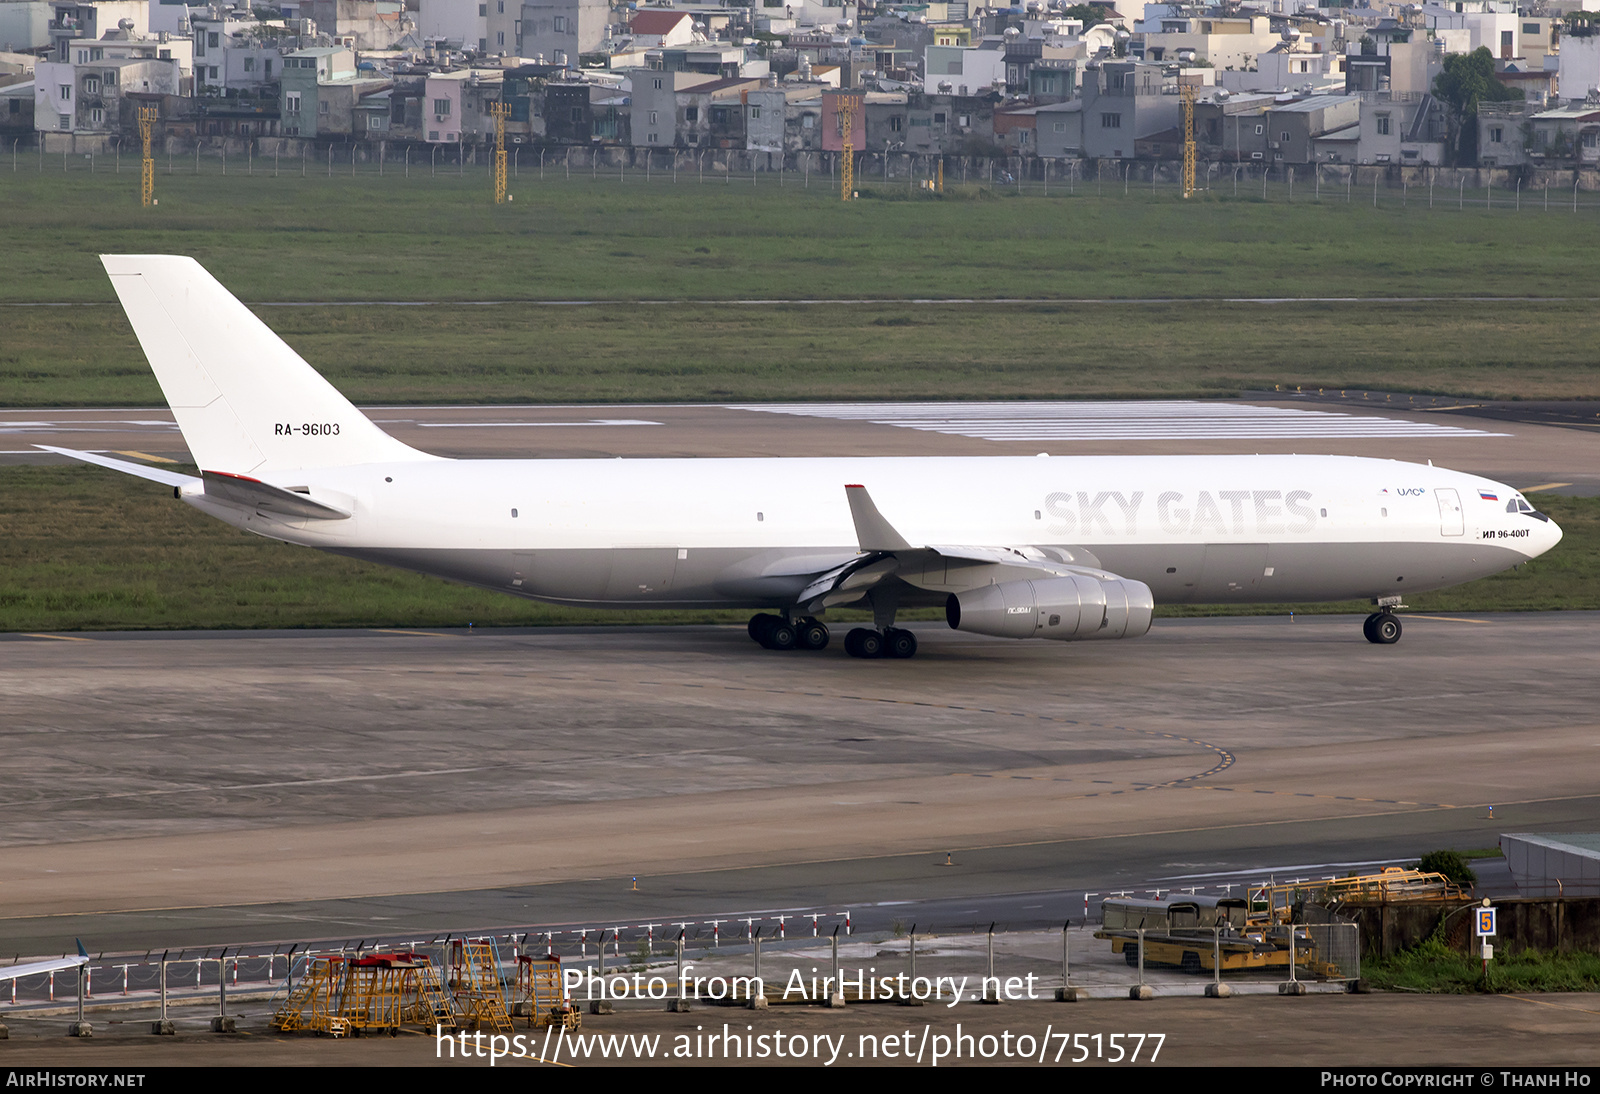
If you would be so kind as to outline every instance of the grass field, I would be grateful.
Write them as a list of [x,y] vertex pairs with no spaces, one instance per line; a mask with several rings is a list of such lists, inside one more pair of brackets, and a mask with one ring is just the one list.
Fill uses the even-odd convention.
[[[492,206],[485,174],[341,177],[244,175],[206,160],[201,176],[157,172],[158,208],[138,208],[134,170],[27,170],[1,171],[0,406],[153,405],[162,399],[95,256],[103,252],[193,254],[247,302],[315,302],[315,307],[258,307],[258,313],[354,400],[396,403],[825,399],[1215,396],[1276,385],[1355,387],[1505,398],[1596,397],[1600,386],[1592,352],[1600,332],[1590,288],[1600,274],[1600,210],[1478,209],[1329,200],[1217,196],[1183,204],[1169,189],[1013,195],[974,187],[915,201],[894,187],[842,206],[822,179],[717,181],[547,177],[513,179],[514,204]],[[512,624],[661,619],[742,621],[737,614],[608,615],[549,608],[251,538],[173,503],[162,490],[94,469],[0,468],[0,629]],[[1512,573],[1414,601],[1424,611],[1600,607],[1600,502],[1548,498],[1568,536],[1556,553]],[[1224,297],[1449,297],[1452,301],[1221,303]],[[990,302],[911,304],[907,298],[990,298]],[[375,301],[433,301],[426,307],[363,307]],[[539,306],[530,301],[580,301],[589,306]],[[1536,302],[1482,297],[1561,296]]]
[[[0,304],[70,302],[103,305],[84,309],[0,307],[0,405],[148,405],[160,397],[94,256],[104,252],[191,253],[248,302],[441,301],[429,308],[259,308],[261,316],[355,399],[393,402],[632,401],[735,399],[1222,395],[1273,384],[1373,388],[1501,398],[1568,398],[1600,395],[1593,350],[1600,328],[1589,290],[1600,273],[1600,213],[1411,206],[1220,198],[1182,203],[1169,190],[1020,196],[974,190],[942,199],[837,201],[819,179],[809,191],[762,176],[755,185],[606,179],[514,179],[515,203],[497,208],[486,200],[486,177],[324,177],[220,175],[213,160],[201,176],[158,174],[159,207],[137,208],[134,173],[0,171],[0,241],[7,259]],[[1180,303],[747,305],[722,300],[985,298],[1185,299]],[[1567,301],[1225,304],[1218,297],[1529,296],[1581,297]],[[594,307],[449,306],[481,301],[596,300]],[[638,306],[644,298],[703,302]]]
[[[844,307],[695,305],[586,307],[262,308],[259,313],[298,351],[352,399],[372,403],[618,402],[795,399],[1214,397],[1281,384],[1440,393],[1486,398],[1564,398],[1597,394],[1592,304],[1478,305],[1474,319],[1435,304],[1260,306],[1192,303],[1136,307],[1127,305],[919,306],[875,304]],[[119,308],[0,309],[0,401],[12,406],[161,405],[162,397]],[[1551,346],[1534,358],[1527,349],[1537,343]]]
[[[557,608],[270,541],[239,532],[174,500],[167,489],[94,468],[0,466],[0,631],[274,627],[523,625],[575,623],[698,622],[744,623],[747,612],[605,612]],[[1549,497],[1540,501],[1563,526],[1565,539],[1553,552],[1518,569],[1456,589],[1407,598],[1412,607],[1425,611],[1465,611],[1600,608],[1600,499]],[[1364,602],[1334,605],[1261,606],[1258,614],[1317,611],[1370,612]],[[1158,609],[1161,615],[1219,614],[1232,609]],[[866,618],[855,613],[837,613],[838,619]]]
[[1365,960],[1362,965],[1363,979],[1373,988],[1427,993],[1522,992],[1592,992],[1600,989],[1600,954],[1579,952],[1561,953],[1526,950],[1511,952],[1498,947],[1485,983],[1482,959],[1452,950],[1439,940],[1429,940],[1411,950],[1387,958]]

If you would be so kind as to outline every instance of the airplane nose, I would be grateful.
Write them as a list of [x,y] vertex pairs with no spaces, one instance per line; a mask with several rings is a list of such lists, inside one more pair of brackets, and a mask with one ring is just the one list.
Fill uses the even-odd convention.
[[1563,537],[1563,532],[1560,526],[1553,520],[1548,521],[1544,544],[1541,553],[1549,550],[1558,544]]

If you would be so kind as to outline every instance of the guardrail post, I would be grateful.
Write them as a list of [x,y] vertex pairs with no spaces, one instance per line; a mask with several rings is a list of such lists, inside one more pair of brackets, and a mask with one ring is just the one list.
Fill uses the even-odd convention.
[[1056,991],[1056,1002],[1078,1002],[1088,997],[1083,990],[1070,985],[1069,942],[1069,936],[1070,920],[1063,924],[1062,933],[1062,970],[1063,986]]
[[159,983],[160,1005],[158,1020],[152,1023],[151,1034],[161,1036],[175,1035],[175,1028],[174,1023],[168,1019],[168,989],[167,978],[168,968],[165,952],[159,964]]
[[1288,925],[1289,935],[1289,981],[1279,984],[1279,993],[1283,995],[1306,995],[1306,985],[1297,979],[1296,959],[1297,955],[1295,926],[1291,921]]
[[210,1026],[212,1033],[236,1033],[236,1020],[226,1014],[226,998],[227,986],[225,950],[217,958],[219,980],[218,1009],[217,1015],[212,1018]]
[[76,1021],[69,1025],[68,1036],[87,1039],[93,1036],[92,1025],[84,1019],[84,1007],[88,973],[88,967],[86,963],[76,966]]
[[838,1008],[846,1006],[846,1002],[842,987],[838,941],[839,926],[836,924],[831,935],[831,955],[832,971],[830,979],[831,988],[828,993],[828,997],[824,1005],[830,1008]]
[[681,929],[676,941],[677,994],[669,1002],[667,1010],[674,1012],[686,1012],[690,1010],[689,1000],[683,996],[682,992],[684,983],[684,946],[685,930]]
[[994,958],[994,925],[993,921],[987,933],[987,970],[981,1002],[990,1005],[997,1005],[1001,1002],[998,990],[998,981],[995,975]]
[[1149,1000],[1153,998],[1153,990],[1144,981],[1145,944],[1145,928],[1137,928],[1138,983],[1129,989],[1129,998],[1133,1000]]
[[754,948],[753,953],[755,993],[749,997],[748,1008],[753,1010],[768,1009],[768,1001],[766,997],[761,968],[761,928],[755,928],[752,938]]
[[1220,978],[1221,965],[1220,944],[1221,927],[1213,927],[1213,982],[1206,987],[1205,993],[1206,997],[1215,998],[1226,998],[1231,996],[1231,987],[1221,983]]

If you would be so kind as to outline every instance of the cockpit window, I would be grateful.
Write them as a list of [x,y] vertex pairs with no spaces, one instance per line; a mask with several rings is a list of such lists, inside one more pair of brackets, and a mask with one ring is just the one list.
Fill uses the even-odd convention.
[[1518,496],[1508,503],[1507,512],[1516,512],[1524,514],[1541,521],[1548,521],[1549,519],[1546,515],[1538,511],[1522,497]]

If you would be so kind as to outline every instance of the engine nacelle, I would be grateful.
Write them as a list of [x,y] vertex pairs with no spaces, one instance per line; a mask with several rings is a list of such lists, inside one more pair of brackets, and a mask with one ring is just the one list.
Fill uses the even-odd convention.
[[1143,636],[1150,628],[1154,604],[1152,592],[1145,583],[1128,579],[1103,579],[1077,575],[1003,582],[951,595],[946,602],[947,621],[953,629],[1001,637],[1067,640],[1108,639]]

